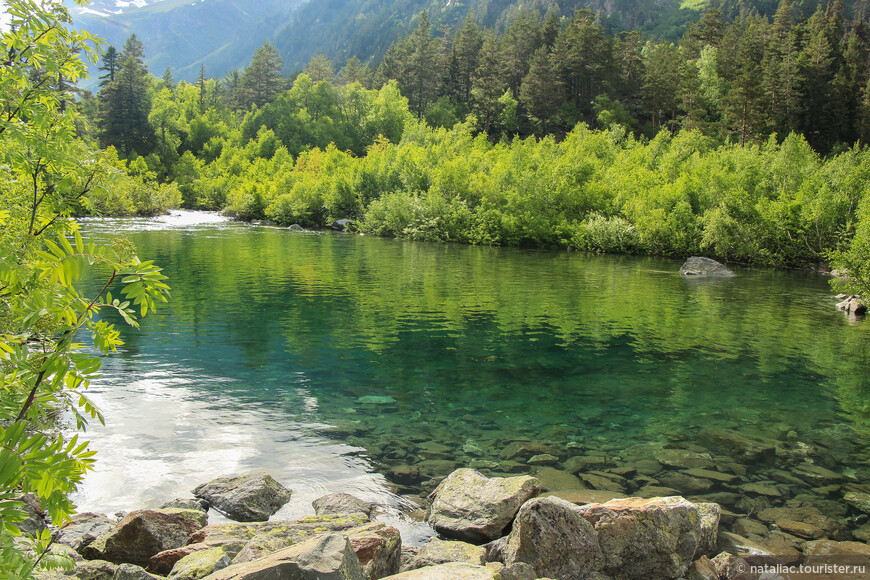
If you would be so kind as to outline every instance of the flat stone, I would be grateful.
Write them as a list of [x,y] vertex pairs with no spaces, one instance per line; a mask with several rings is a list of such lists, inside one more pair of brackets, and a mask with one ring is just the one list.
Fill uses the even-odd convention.
[[642,459],[634,462],[632,465],[637,472],[639,474],[647,476],[653,476],[660,472],[663,468],[662,464],[653,459]]
[[739,489],[746,494],[753,495],[759,495],[769,497],[781,497],[781,492],[775,487],[771,485],[767,485],[756,483],[750,483],[739,486]]
[[732,526],[735,533],[743,537],[750,535],[766,536],[769,530],[766,525],[753,519],[745,518],[738,518]]
[[852,556],[861,557],[865,562],[867,557],[870,557],[870,545],[859,542],[846,541],[818,540],[805,543],[803,553],[807,556]]
[[792,473],[796,476],[819,485],[827,485],[843,481],[845,479],[843,475],[830,470],[816,464],[806,463],[802,463],[793,468]]
[[781,530],[799,537],[807,539],[817,539],[825,537],[825,531],[818,527],[810,524],[786,519],[779,519],[774,522]]
[[771,461],[775,460],[776,441],[727,429],[710,428],[701,430],[698,435],[698,439],[702,445],[714,452],[729,456],[741,462],[756,463],[764,461]]
[[719,551],[729,553],[741,557],[766,556],[771,555],[769,551],[759,544],[737,534],[721,530],[719,530],[717,546]]
[[558,461],[558,457],[548,453],[533,455],[526,463],[530,465],[537,466],[543,466],[556,464]]
[[568,459],[563,463],[563,466],[567,472],[574,474],[584,472],[588,470],[602,467],[606,465],[607,462],[604,456],[576,456]]
[[508,460],[515,459],[525,461],[536,455],[548,455],[555,456],[554,452],[548,445],[533,441],[515,441],[504,448],[501,453],[501,457]]
[[[453,562],[406,571],[388,578],[391,580],[509,580],[504,573],[505,568],[502,564],[493,563],[486,565]],[[534,575],[523,577],[513,577],[519,580],[534,580]]]
[[621,492],[625,491],[622,486],[612,480],[602,476],[588,473],[582,473],[577,476],[581,479],[593,489],[600,490]]
[[765,538],[758,541],[759,545],[777,557],[778,560],[786,564],[790,564],[799,561],[801,553],[798,549],[797,543],[791,540],[792,536],[782,533],[774,532]]
[[708,492],[713,489],[714,484],[710,479],[695,477],[682,472],[672,471],[662,473],[659,477],[661,483],[668,487],[680,490],[681,494],[702,494]]
[[654,455],[657,462],[663,465],[681,469],[703,468],[706,469],[715,467],[715,463],[712,459],[711,455],[707,453],[701,453],[685,449],[660,449]]
[[636,491],[635,495],[639,497],[651,499],[652,498],[664,497],[679,496],[681,492],[675,489],[667,487],[648,485]]
[[534,471],[534,477],[538,478],[541,489],[547,491],[577,489],[585,489],[585,487],[578,477],[567,472],[551,467],[542,467]]
[[357,403],[361,404],[370,405],[391,405],[397,403],[396,399],[391,396],[387,395],[368,395],[366,396],[362,396],[357,399]]
[[733,483],[739,479],[737,475],[712,470],[697,468],[696,468],[683,471],[684,474],[695,478],[701,478],[723,483],[729,484]]

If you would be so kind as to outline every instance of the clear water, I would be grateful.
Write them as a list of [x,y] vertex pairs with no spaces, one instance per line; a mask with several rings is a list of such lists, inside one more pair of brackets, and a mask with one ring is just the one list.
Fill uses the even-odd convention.
[[[399,494],[424,493],[431,480],[475,460],[500,462],[503,448],[517,438],[541,442],[567,456],[598,452],[613,454],[642,442],[692,446],[701,427],[724,427],[772,437],[839,430],[863,448],[870,433],[870,325],[837,312],[825,276],[807,272],[738,268],[736,279],[691,282],[680,277],[676,260],[407,242],[328,232],[301,232],[229,222],[210,214],[178,213],[149,220],[88,220],[84,230],[99,240],[122,234],[136,243],[142,255],[163,266],[172,286],[172,302],[144,321],[141,331],[124,330],[125,349],[106,363],[104,375],[90,391],[107,416],[107,425],[88,431],[100,458],[77,498],[81,509],[108,511],[160,504],[215,476],[265,469],[294,490],[294,498],[278,517],[310,513],[310,501],[328,491],[343,490],[406,512],[409,505]],[[839,458],[857,482],[868,483],[868,468],[855,453]],[[414,464],[422,472],[417,481],[389,481],[391,467]],[[402,520],[405,536],[426,535],[424,527]],[[369,396],[390,397],[385,404],[367,403]]]

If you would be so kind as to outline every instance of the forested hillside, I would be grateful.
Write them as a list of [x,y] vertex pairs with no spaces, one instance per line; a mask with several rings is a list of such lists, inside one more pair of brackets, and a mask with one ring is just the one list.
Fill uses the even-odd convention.
[[[544,20],[549,13],[570,18],[579,9],[589,9],[608,34],[638,28],[647,37],[677,41],[707,7],[717,8],[728,21],[752,9],[772,17],[779,3],[772,0],[518,0],[470,0],[466,2],[435,2],[431,0],[334,0],[240,2],[236,0],[206,0],[199,2],[161,1],[139,8],[128,6],[121,13],[105,15],[114,3],[100,3],[97,12],[74,10],[77,24],[118,46],[131,34],[136,34],[146,43],[148,68],[158,73],[168,66],[178,79],[194,80],[202,63],[211,76],[220,76],[233,69],[242,67],[255,48],[268,38],[278,49],[283,61],[285,75],[296,73],[315,55],[323,53],[340,64],[354,56],[373,66],[377,64],[390,44],[414,30],[419,13],[425,10],[439,35],[452,33],[470,12],[478,23],[502,35],[519,15],[534,11]],[[795,1],[797,15],[808,17],[824,2],[817,0]],[[844,11],[849,19],[866,11],[867,0],[848,0]]]

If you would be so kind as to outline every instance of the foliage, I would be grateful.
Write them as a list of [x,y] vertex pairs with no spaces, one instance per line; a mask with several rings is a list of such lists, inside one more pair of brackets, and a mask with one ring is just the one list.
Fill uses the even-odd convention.
[[[100,358],[82,353],[81,335],[88,334],[93,345],[100,353],[110,353],[122,344],[117,329],[97,316],[102,308],[117,312],[129,325],[166,299],[168,289],[158,266],[139,260],[130,244],[120,241],[109,248],[97,248],[83,240],[70,216],[91,206],[91,196],[112,186],[111,161],[96,155],[74,137],[78,112],[66,103],[71,99],[65,81],[73,82],[86,72],[81,56],[93,62],[95,41],[89,34],[72,30],[66,9],[57,1],[10,0],[5,3],[12,27],[1,35],[6,64],[0,69],[0,95],[3,108],[0,124],[0,189],[4,210],[0,211],[0,446],[0,567],[5,577],[30,577],[35,569],[70,564],[48,554],[51,532],[24,538],[15,524],[26,517],[19,495],[32,492],[55,524],[62,524],[75,510],[68,497],[93,463],[93,452],[77,438],[55,433],[57,417],[69,413],[80,430],[93,418],[103,418],[83,393],[100,368]],[[86,295],[76,284],[84,271],[103,274],[103,288]],[[110,289],[113,283],[120,285],[120,292],[113,296]]]

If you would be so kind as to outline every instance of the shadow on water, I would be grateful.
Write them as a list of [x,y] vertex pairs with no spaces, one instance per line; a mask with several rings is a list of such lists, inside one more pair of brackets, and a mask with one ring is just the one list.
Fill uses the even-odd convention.
[[[471,465],[491,474],[537,473],[548,489],[562,491],[598,486],[633,495],[651,486],[718,500],[735,513],[781,506],[798,498],[842,523],[858,515],[840,500],[849,489],[867,492],[869,456],[862,451],[869,433],[868,326],[851,324],[835,310],[825,277],[806,272],[737,267],[736,278],[712,281],[681,279],[675,260],[406,242],[327,232],[299,232],[227,222],[218,217],[183,212],[161,220],[88,220],[84,229],[99,240],[123,233],[169,274],[173,300],[135,332],[125,331],[126,351],[111,360],[94,391],[111,424],[92,433],[101,455],[98,472],[88,478],[79,502],[85,507],[126,508],[184,493],[200,481],[227,473],[265,469],[298,491],[282,516],[305,512],[309,501],[328,489],[341,489],[400,508],[399,494],[423,494],[454,467]],[[672,448],[703,455],[711,468],[738,476],[729,483],[698,483],[689,466],[662,462]],[[731,436],[757,437],[766,450],[762,455],[734,457],[720,439]],[[829,483],[801,473],[805,465],[822,466],[840,477]],[[573,457],[603,457],[592,475]],[[778,495],[749,492],[759,482],[770,484]],[[813,489],[836,484],[838,491]]]

